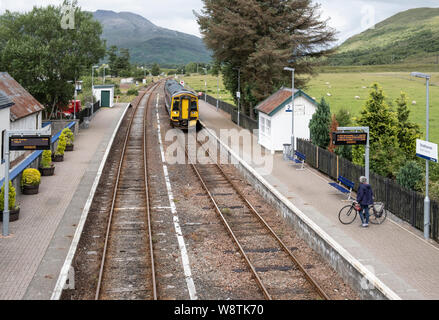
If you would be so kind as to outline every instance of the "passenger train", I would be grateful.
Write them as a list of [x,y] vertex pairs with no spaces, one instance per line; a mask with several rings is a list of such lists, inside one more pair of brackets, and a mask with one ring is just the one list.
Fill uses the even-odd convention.
[[198,97],[195,93],[188,90],[174,80],[168,80],[165,85],[165,97],[166,105],[170,118],[171,126],[182,129],[187,129],[190,127],[199,127],[199,110]]

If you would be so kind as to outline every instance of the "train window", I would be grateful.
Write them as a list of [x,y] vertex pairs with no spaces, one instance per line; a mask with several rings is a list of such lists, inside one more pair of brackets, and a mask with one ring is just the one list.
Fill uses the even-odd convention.
[[195,100],[194,99],[191,103],[191,111],[198,111],[197,106],[197,101]]
[[179,111],[180,104],[180,100],[174,100],[173,108],[172,111]]

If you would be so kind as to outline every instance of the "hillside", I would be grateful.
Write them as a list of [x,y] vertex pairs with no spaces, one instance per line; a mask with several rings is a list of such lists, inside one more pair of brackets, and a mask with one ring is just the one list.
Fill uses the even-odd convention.
[[144,63],[149,64],[156,62],[163,65],[182,64],[186,64],[193,61],[200,62],[210,62],[211,58],[209,52],[205,47],[201,39],[195,36],[159,27],[140,15],[127,12],[122,12],[118,13],[111,11],[99,10],[93,13],[94,17],[103,25],[103,39],[107,40],[107,46],[115,45],[119,47],[130,49],[132,62]]
[[352,37],[338,47],[336,53],[327,60],[330,65],[376,65],[400,63],[418,62],[435,63],[439,52],[439,8],[418,8],[405,11],[397,14],[377,24],[375,29],[369,29],[359,34]]

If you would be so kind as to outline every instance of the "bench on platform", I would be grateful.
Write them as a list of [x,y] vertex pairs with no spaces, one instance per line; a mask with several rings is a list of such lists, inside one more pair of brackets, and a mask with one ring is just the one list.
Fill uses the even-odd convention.
[[301,164],[301,168],[296,170],[304,170],[305,160],[306,162],[306,156],[298,151],[295,151],[294,154],[294,156],[290,156],[289,159],[294,162],[298,164]]
[[335,188],[340,192],[344,194],[348,194],[348,200],[346,201],[350,201],[351,199],[352,191],[355,185],[355,183],[341,176],[339,176],[338,179],[338,183],[329,183],[331,186]]

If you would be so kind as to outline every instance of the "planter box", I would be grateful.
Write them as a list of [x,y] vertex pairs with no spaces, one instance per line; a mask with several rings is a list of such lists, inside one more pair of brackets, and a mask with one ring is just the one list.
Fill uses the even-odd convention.
[[39,185],[35,186],[31,186],[26,185],[22,186],[22,193],[25,195],[33,195],[38,194],[39,189]]
[[73,144],[71,145],[67,145],[65,151],[68,152],[72,152],[74,149],[74,145]]
[[63,162],[64,160],[64,155],[55,155],[52,157],[52,161],[55,162]]
[[39,170],[42,176],[53,176],[55,171],[55,166],[53,165],[49,168],[41,168],[40,166]]
[[[11,210],[10,213],[9,221],[11,222],[16,221],[19,219],[20,208],[19,208],[15,210]],[[0,222],[3,222],[3,213],[4,212],[0,211]]]

